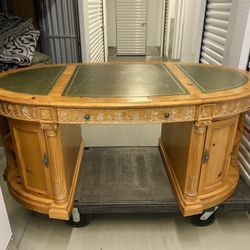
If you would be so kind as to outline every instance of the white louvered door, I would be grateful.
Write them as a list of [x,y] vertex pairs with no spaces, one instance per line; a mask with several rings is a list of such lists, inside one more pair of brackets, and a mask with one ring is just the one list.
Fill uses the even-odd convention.
[[117,51],[117,55],[146,55],[147,26],[147,0],[116,0],[116,19]]
[[[242,137],[239,149],[238,158],[241,171],[241,175],[242,175],[244,179],[248,184],[250,187],[250,111],[246,112],[245,123]],[[250,71],[250,54],[249,54],[247,66],[247,70]]]
[[206,15],[204,26],[204,31],[201,50],[200,61],[201,63],[210,64],[214,64],[221,65],[223,62],[224,53],[226,45],[227,33],[228,33],[229,21],[231,12],[232,0],[208,0],[207,6]]
[[104,12],[103,1],[105,0],[87,0],[87,3],[85,3],[85,27],[86,45],[87,61],[92,62],[102,62],[106,61],[105,58],[105,45],[104,18]]
[[241,171],[241,173],[246,182],[250,185],[250,112],[247,112],[246,117],[243,135],[241,141],[239,149],[238,158]]

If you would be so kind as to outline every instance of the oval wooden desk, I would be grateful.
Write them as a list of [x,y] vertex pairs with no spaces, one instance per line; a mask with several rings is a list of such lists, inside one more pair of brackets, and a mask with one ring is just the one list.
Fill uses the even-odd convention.
[[244,112],[250,108],[250,88],[249,73],[242,71],[215,66],[183,63],[171,63],[131,64],[125,63],[111,64],[79,64],[42,66],[38,68],[27,68],[0,74],[0,100],[1,130],[7,158],[7,165],[5,176],[11,194],[26,207],[39,212],[48,214],[50,218],[68,219],[71,213],[84,148],[80,128],[80,124],[137,124],[162,123],[162,132],[159,141],[159,149],[181,211],[184,216],[197,214],[224,201],[234,192],[239,176],[237,155],[244,119]]

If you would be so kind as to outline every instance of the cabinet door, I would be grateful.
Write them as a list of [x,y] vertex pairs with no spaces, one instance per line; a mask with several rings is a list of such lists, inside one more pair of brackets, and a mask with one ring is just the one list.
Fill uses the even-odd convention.
[[214,122],[208,127],[206,139],[205,146],[203,154],[203,159],[201,175],[200,182],[200,193],[203,194],[210,192],[219,188],[223,183],[227,175],[230,163],[231,155],[233,148],[234,141],[238,122],[238,116],[224,120],[215,122]]
[[50,176],[48,167],[46,163],[47,154],[45,138],[43,130],[40,128],[39,124],[33,123],[29,123],[18,121],[10,121],[10,125],[12,133],[13,141],[18,160],[19,169],[22,178],[23,186],[27,191],[34,192],[41,195],[45,197],[51,197],[51,187]]

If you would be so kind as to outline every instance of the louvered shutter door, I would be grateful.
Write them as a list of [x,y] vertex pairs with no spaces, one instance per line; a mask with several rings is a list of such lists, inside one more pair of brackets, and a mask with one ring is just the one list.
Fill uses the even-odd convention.
[[[244,130],[242,138],[240,145],[238,157],[241,170],[241,174],[246,182],[247,182],[250,187],[250,111],[248,111],[246,115],[245,121]],[[249,56],[247,67],[247,70],[250,71],[250,53]]]
[[116,10],[117,44],[117,55],[146,55],[147,23],[147,0],[116,0]]
[[229,24],[229,20],[231,12],[232,0],[208,0],[207,3],[206,16],[204,26],[204,30],[201,50],[200,61],[201,63],[210,64],[214,64],[221,65],[223,61],[224,52],[226,44],[226,41]]

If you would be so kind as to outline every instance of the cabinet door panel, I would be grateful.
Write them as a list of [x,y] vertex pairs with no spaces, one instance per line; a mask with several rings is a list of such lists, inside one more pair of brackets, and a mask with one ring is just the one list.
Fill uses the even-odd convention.
[[219,186],[223,185],[224,180],[225,180],[230,162],[236,130],[238,121],[238,116],[232,118],[220,121],[214,122],[208,127],[206,140],[205,147],[204,156],[206,153],[209,157],[207,161],[203,159],[202,169],[201,176],[200,189],[201,193],[205,193],[210,192],[217,189]]
[[32,192],[38,193],[47,197],[49,197],[51,193],[51,189],[49,172],[47,166],[44,165],[43,160],[44,155],[47,155],[47,153],[44,134],[37,124],[30,124],[26,123],[12,122],[12,135],[14,139],[15,148],[17,152],[19,166],[23,182],[24,188]]

